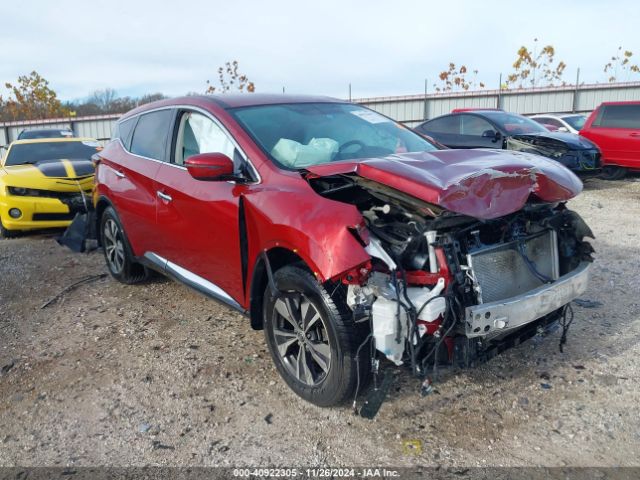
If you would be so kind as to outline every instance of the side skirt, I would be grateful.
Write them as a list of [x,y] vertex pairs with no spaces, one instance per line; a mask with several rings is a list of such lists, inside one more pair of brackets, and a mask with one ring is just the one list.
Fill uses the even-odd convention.
[[152,252],[146,252],[143,257],[139,258],[139,261],[148,267],[171,278],[176,281],[188,286],[202,294],[236,310],[244,315],[248,315],[248,311],[245,309],[221,288],[209,281]]

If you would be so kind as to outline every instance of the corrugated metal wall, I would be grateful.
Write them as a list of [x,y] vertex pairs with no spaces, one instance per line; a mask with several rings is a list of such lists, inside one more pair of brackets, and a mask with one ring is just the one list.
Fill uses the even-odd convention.
[[36,120],[20,122],[12,122],[0,123],[0,146],[7,145],[17,139],[18,135],[24,130],[47,129],[71,129],[77,137],[90,137],[98,140],[103,144],[110,139],[115,122],[120,115],[106,115],[60,119]]
[[[575,86],[556,87],[505,91],[492,90],[471,92],[441,93],[435,94],[354,99],[353,102],[364,105],[410,126],[414,126],[424,120],[448,113],[455,108],[502,108],[507,111],[530,115],[538,113],[589,112],[604,101],[617,101],[640,100],[640,81],[630,83],[581,85],[577,90]],[[104,115],[99,116],[20,122],[0,123],[0,146],[4,146],[15,140],[20,132],[25,129],[48,128],[71,128],[76,135],[95,138],[103,143],[111,138],[112,129],[119,115]]]
[[448,113],[457,108],[501,108],[508,111],[529,115],[540,113],[590,112],[604,101],[617,101],[640,100],[640,81],[631,83],[582,85],[577,90],[575,86],[570,86],[502,91],[494,90],[467,92],[425,94],[419,95],[354,99],[354,103],[359,103],[411,126],[415,125],[426,119],[433,118]]

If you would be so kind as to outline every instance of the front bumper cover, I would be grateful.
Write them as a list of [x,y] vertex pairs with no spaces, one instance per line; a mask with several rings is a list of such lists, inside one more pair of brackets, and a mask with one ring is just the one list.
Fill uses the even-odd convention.
[[544,285],[525,293],[508,299],[467,307],[465,313],[466,336],[470,338],[492,335],[519,328],[548,314],[567,304],[585,292],[588,284],[590,262],[582,262],[575,270],[561,277],[553,283]]

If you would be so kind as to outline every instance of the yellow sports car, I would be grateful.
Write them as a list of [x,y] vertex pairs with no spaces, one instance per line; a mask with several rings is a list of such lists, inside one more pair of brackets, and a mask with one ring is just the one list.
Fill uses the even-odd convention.
[[21,231],[46,228],[67,227],[77,212],[84,212],[91,201],[91,191],[93,186],[94,168],[91,158],[101,148],[96,140],[88,138],[50,138],[15,141],[10,145],[6,154],[0,163],[0,235],[10,237]]

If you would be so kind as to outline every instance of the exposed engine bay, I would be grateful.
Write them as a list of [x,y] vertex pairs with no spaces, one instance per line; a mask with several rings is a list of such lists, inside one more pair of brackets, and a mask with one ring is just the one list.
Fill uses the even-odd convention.
[[322,196],[356,206],[362,215],[364,223],[352,231],[372,258],[370,264],[359,267],[340,279],[348,288],[347,301],[357,322],[369,321],[375,350],[397,365],[409,364],[416,375],[424,375],[430,366],[443,365],[470,366],[530,337],[546,325],[562,320],[569,303],[586,289],[592,246],[583,239],[594,236],[582,218],[562,203],[542,203],[532,198],[521,210],[495,219],[484,220],[453,213],[357,175],[337,175],[309,179],[311,186]]

